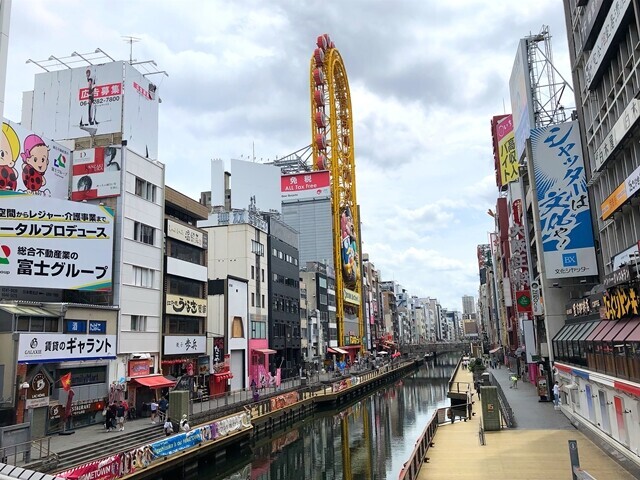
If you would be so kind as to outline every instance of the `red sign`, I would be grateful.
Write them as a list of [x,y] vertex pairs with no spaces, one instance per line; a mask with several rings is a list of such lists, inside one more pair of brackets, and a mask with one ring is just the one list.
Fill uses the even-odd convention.
[[56,477],[65,478],[71,480],[87,479],[96,480],[111,480],[120,477],[121,454],[117,454],[100,460],[96,460],[70,469],[56,474]]
[[517,312],[526,313],[531,313],[531,299],[530,290],[520,290],[516,292],[516,300]]
[[136,377],[148,375],[150,374],[149,360],[129,360],[128,366],[129,372],[129,377]]
[[[93,99],[103,98],[121,95],[121,83],[114,83],[112,84],[98,85],[93,88]],[[89,94],[89,88],[83,88],[79,90],[79,100],[88,100],[90,95]]]
[[281,179],[281,194],[283,199],[291,200],[305,198],[315,198],[328,197],[330,193],[330,173],[327,171],[316,171],[299,174],[282,175]]

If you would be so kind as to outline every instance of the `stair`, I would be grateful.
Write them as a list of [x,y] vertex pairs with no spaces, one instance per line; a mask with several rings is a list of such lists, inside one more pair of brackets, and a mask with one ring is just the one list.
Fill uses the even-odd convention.
[[131,432],[124,435],[113,431],[113,437],[109,438],[109,434],[104,435],[108,438],[84,446],[58,452],[58,463],[54,470],[58,471],[62,471],[87,462],[141,446],[145,445],[165,437],[163,430],[163,423],[153,425],[149,425],[148,427]]

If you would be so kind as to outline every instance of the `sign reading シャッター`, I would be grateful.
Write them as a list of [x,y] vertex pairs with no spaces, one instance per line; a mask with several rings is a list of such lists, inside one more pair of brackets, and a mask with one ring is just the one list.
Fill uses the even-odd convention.
[[18,363],[41,363],[80,360],[116,359],[116,335],[85,335],[34,333],[21,333],[19,338],[18,355]]
[[66,289],[103,291],[111,289],[112,275],[113,211],[107,207],[13,192],[0,191],[0,283],[20,287]]

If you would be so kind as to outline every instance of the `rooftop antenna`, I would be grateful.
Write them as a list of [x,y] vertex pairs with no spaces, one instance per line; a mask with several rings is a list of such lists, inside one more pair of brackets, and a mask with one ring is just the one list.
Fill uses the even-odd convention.
[[130,48],[130,57],[129,64],[133,63],[132,50],[134,42],[135,43],[141,41],[141,38],[130,36],[122,36],[122,38],[125,42],[129,44]]

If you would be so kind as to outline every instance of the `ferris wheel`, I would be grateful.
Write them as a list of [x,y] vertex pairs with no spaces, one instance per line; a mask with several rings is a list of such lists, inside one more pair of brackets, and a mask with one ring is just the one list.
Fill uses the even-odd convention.
[[[341,56],[327,33],[317,37],[316,47],[310,62],[310,88],[313,166],[313,170],[329,170],[331,179],[332,215],[334,242],[334,263],[336,275],[336,306],[338,312],[344,312],[346,307],[360,319],[360,338],[362,338],[362,313],[359,305],[355,306],[353,300],[345,305],[344,288],[361,295],[359,213],[357,208],[355,166],[353,144],[353,126],[351,101],[347,73]],[[338,321],[338,334],[341,339],[344,334]]]

